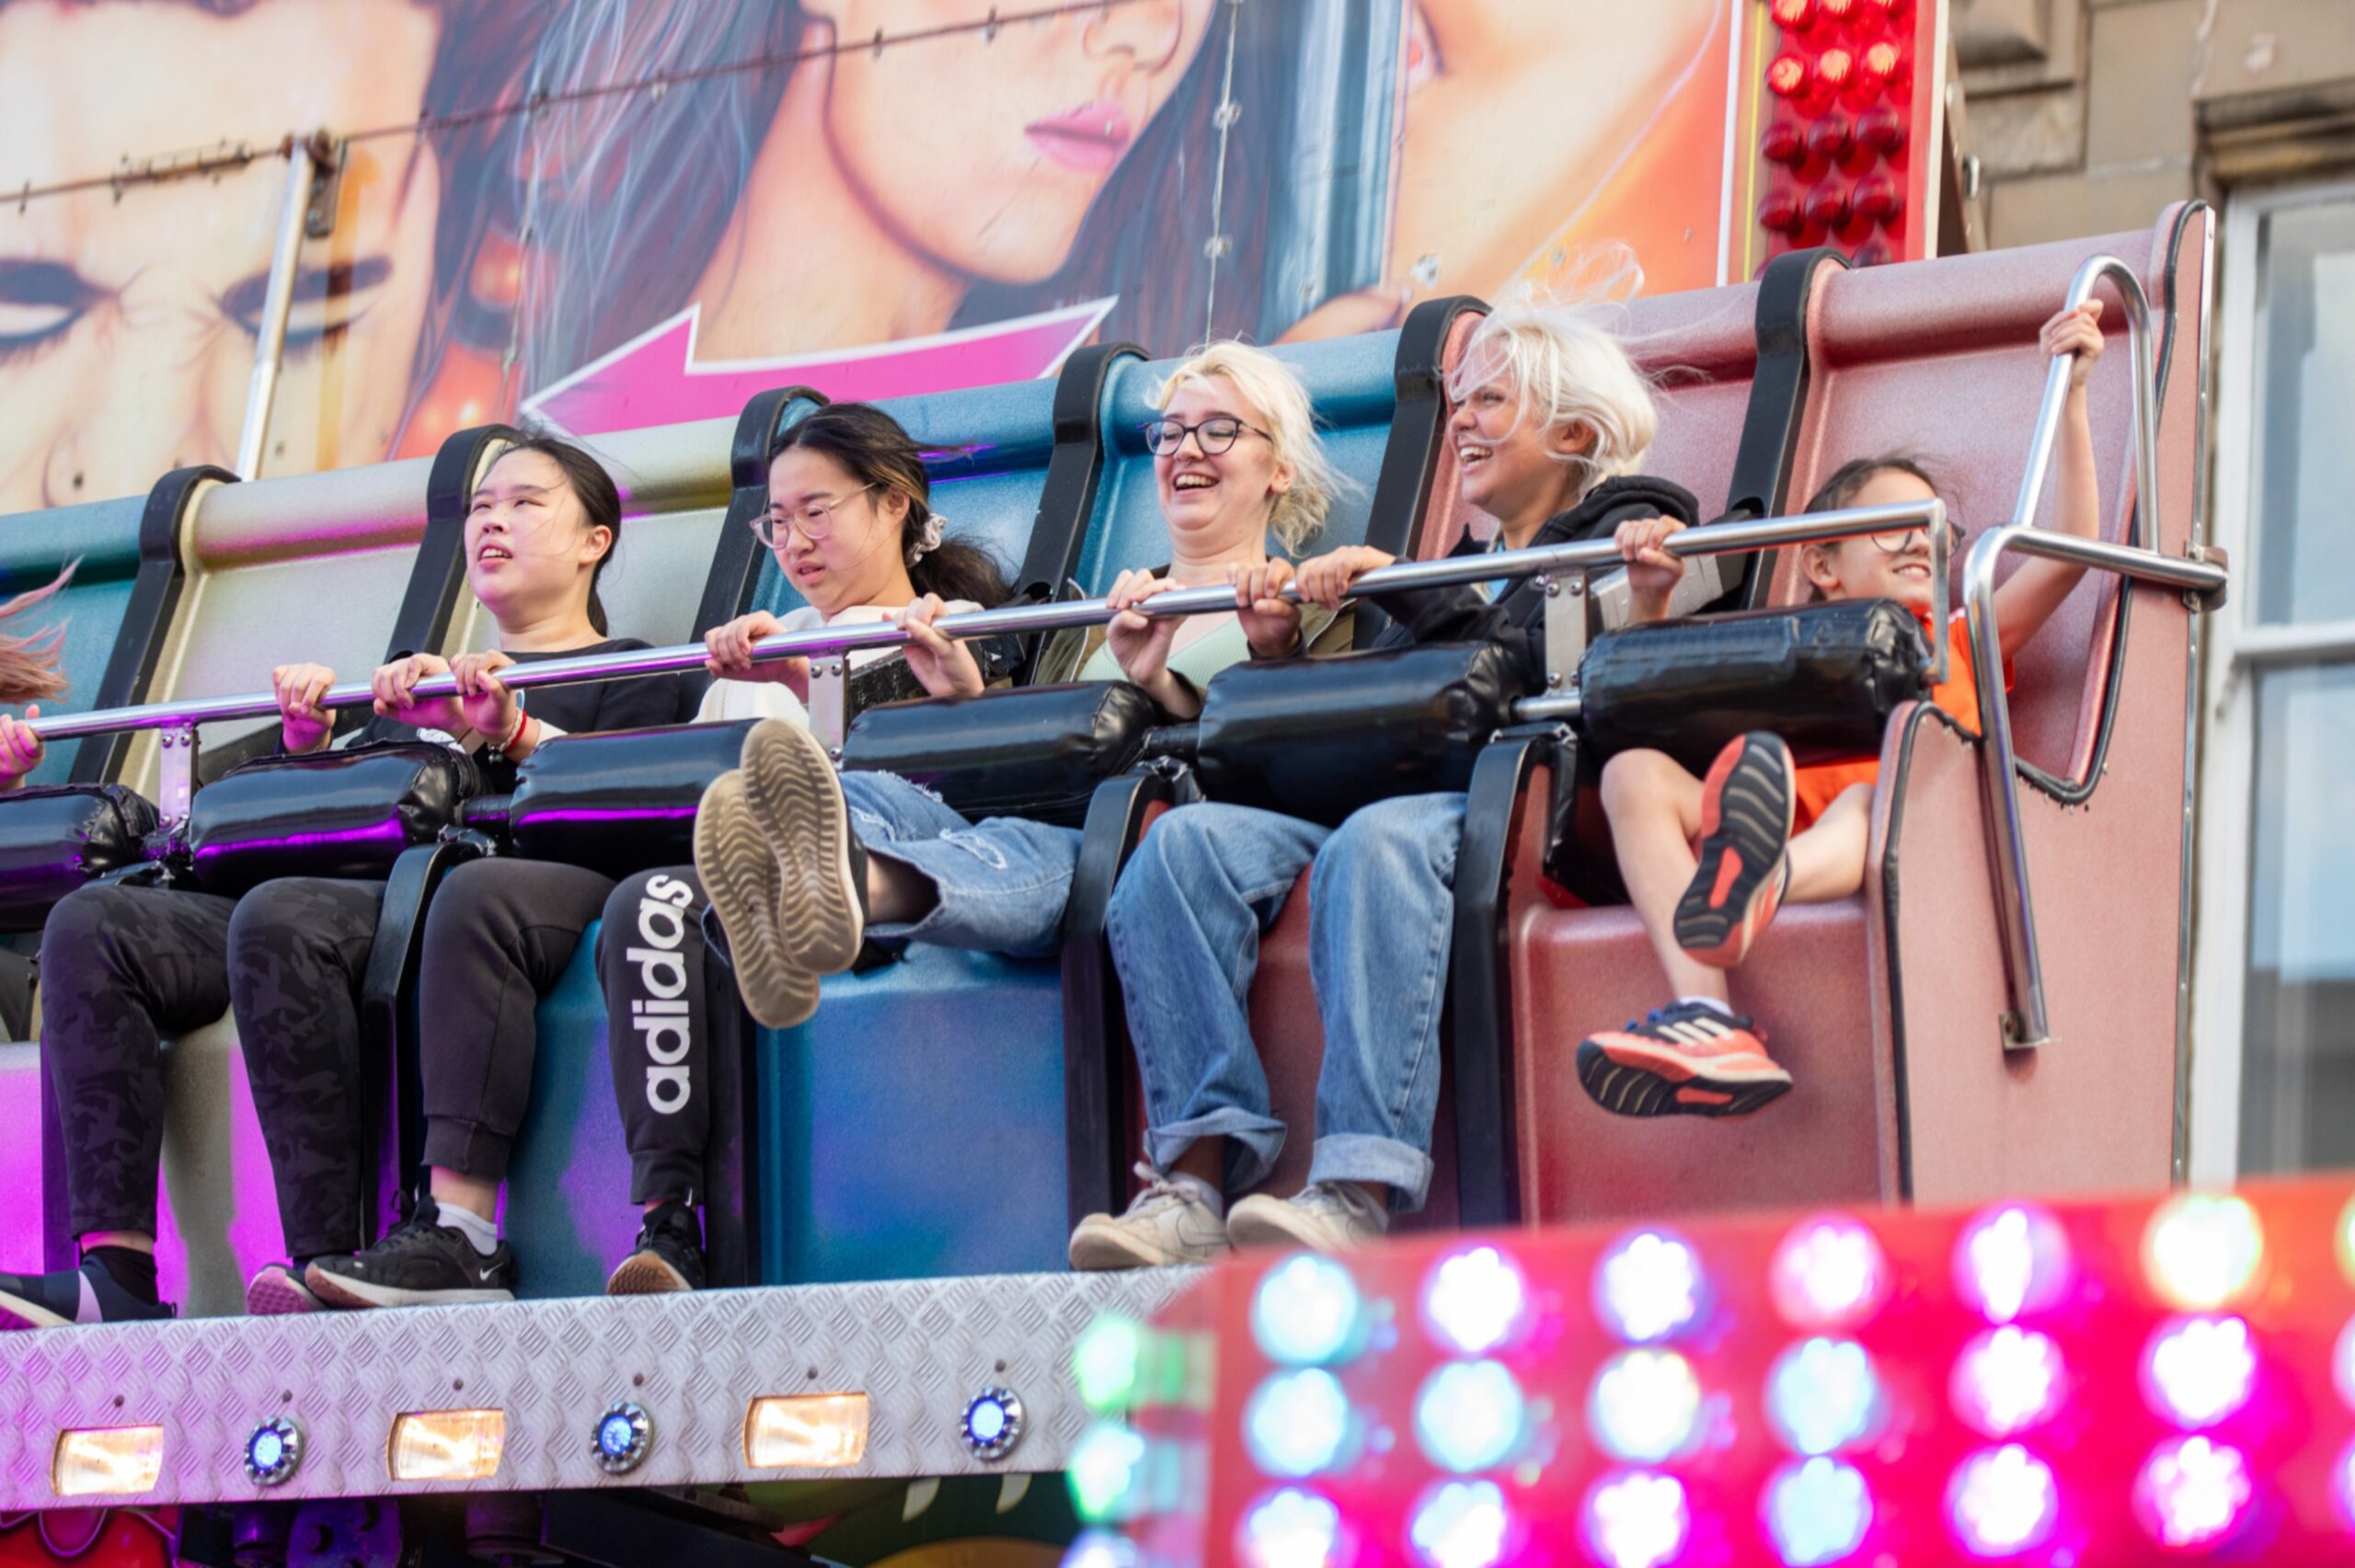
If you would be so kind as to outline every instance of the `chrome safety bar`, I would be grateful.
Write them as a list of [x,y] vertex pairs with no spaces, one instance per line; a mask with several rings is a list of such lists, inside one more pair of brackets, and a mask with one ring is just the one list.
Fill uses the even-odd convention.
[[[1977,670],[2001,670],[2002,649],[1994,601],[1997,566],[2007,552],[2035,555],[2200,595],[2209,602],[2224,590],[2228,574],[2223,566],[2162,555],[2156,548],[2119,544],[2051,532],[2034,523],[2066,400],[2074,355],[2062,355],[2051,363],[2012,522],[1974,541],[1964,567],[1964,608]],[[1982,737],[1982,778],[1996,887],[1996,914],[2004,944],[2012,1006],[2002,1021],[2006,1049],[2032,1048],[2051,1042],[2019,799],[2018,766],[2007,696],[2000,679],[1977,681]],[[2084,262],[2070,282],[2064,309],[2084,304],[2102,277],[2109,277],[2125,303],[2132,366],[2136,510],[2145,537],[2155,540],[2162,516],[2158,502],[2157,400],[2149,305],[2137,274],[2118,258],[2101,254]]]
[[[1943,504],[1930,500],[1752,521],[1718,523],[1683,531],[1669,538],[1664,548],[1680,556],[1702,556],[1928,528],[1932,544],[1934,591],[1943,601],[1948,572]],[[1626,564],[1613,541],[1600,540],[1392,565],[1365,574],[1350,587],[1352,601],[1403,589],[1462,585],[1542,574],[1586,571]],[[28,726],[46,741],[129,730],[168,729],[273,715],[279,711],[273,695],[266,693],[193,699],[43,716]],[[706,648],[699,643],[667,647],[534,661],[499,670],[500,681],[512,690],[679,672],[705,668]],[[944,616],[934,625],[957,639],[1047,632],[1106,623],[1116,613],[1105,599],[1016,605]],[[752,646],[754,662],[901,646],[908,635],[888,622],[772,635]],[[1139,607],[1155,618],[1233,611],[1233,589],[1219,586],[1166,591]],[[328,690],[320,705],[334,708],[371,704],[373,693],[367,683],[345,682]],[[454,678],[439,674],[418,681],[411,691],[419,700],[454,696]],[[1299,602],[1297,587],[1288,587],[1283,597]]]

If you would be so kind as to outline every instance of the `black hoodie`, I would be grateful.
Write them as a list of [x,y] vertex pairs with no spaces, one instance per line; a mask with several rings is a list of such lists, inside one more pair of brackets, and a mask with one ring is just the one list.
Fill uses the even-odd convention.
[[[1545,688],[1543,619],[1545,600],[1533,578],[1524,578],[1496,601],[1469,586],[1406,589],[1373,596],[1373,601],[1392,619],[1373,645],[1376,650],[1419,644],[1497,641],[1510,647],[1522,662],[1528,691]],[[1696,498],[1682,486],[1661,478],[1637,475],[1606,479],[1572,509],[1547,521],[1531,541],[1532,547],[1610,538],[1622,521],[1654,516],[1666,516],[1691,525],[1698,521]],[[1488,548],[1467,533],[1450,555],[1461,556],[1484,555]]]

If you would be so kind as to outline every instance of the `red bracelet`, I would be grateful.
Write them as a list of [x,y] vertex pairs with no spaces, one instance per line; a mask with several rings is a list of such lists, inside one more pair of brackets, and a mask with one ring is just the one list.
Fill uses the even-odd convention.
[[500,752],[511,755],[514,749],[522,739],[526,728],[532,721],[530,715],[519,706],[518,719],[513,728],[500,744]]

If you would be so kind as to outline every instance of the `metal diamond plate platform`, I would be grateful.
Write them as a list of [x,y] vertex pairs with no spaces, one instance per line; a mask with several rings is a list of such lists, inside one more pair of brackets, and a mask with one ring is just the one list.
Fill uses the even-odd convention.
[[[261,1495],[243,1464],[247,1437],[265,1416],[288,1414],[304,1430],[301,1469],[271,1498],[711,1484],[818,1475],[913,1477],[1058,1469],[1088,1420],[1067,1370],[1072,1341],[1103,1310],[1149,1316],[1200,1277],[1194,1269],[1113,1275],[1041,1275],[711,1291],[669,1297],[578,1299],[52,1330],[0,1335],[0,1511],[57,1506],[49,1471],[61,1429],[162,1425],[162,1475],[143,1503],[233,1502]],[[746,1464],[742,1434],[748,1401],[760,1395],[863,1391],[870,1399],[869,1445],[859,1465],[829,1471],[756,1470]],[[393,1417],[408,1411],[489,1407],[506,1411],[506,1446],[499,1472],[485,1481],[438,1485],[391,1482],[386,1445]],[[969,1455],[958,1434],[966,1402],[994,1384],[1020,1396],[1029,1430],[1007,1459],[987,1464]],[[609,1403],[633,1399],[651,1414],[655,1445],[640,1469],[608,1477],[592,1456],[592,1426]]]

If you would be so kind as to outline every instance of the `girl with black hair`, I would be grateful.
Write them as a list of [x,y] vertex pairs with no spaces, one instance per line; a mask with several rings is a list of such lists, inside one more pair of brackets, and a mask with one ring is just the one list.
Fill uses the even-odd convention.
[[[238,899],[174,887],[92,885],[71,894],[52,911],[43,935],[43,1058],[63,1118],[70,1224],[83,1252],[78,1268],[38,1276],[0,1276],[0,1329],[160,1318],[154,1251],[163,1110],[162,1040],[234,1013],[273,1172],[286,1241],[296,1256],[351,1246],[362,1235],[359,990],[373,940],[385,885],[372,881],[287,877],[265,883]],[[677,677],[538,689],[526,706],[498,671],[538,659],[646,647],[642,641],[608,639],[595,588],[619,536],[622,506],[612,480],[589,454],[557,441],[509,431],[512,442],[477,482],[464,532],[469,585],[499,625],[499,647],[447,661],[426,653],[396,659],[374,672],[375,715],[352,739],[436,741],[476,755],[493,791],[511,785],[514,761],[564,731],[635,727],[674,720],[685,689]],[[335,675],[321,665],[293,664],[272,670],[286,753],[319,752],[332,745],[333,714],[319,705]],[[0,718],[0,778],[13,784],[42,760],[37,737]],[[248,1301],[269,1310],[293,1276],[275,1264],[256,1279]],[[459,696],[419,700],[416,684],[444,670],[457,676]]]
[[[427,1038],[421,1064],[430,1193],[411,1219],[364,1252],[310,1262],[301,1282],[281,1276],[254,1310],[438,1304],[509,1299],[518,1280],[517,1263],[491,1220],[529,1096],[537,1037],[534,1009],[563,976],[590,924],[603,920],[595,956],[605,996],[614,1082],[632,1161],[632,1200],[647,1211],[639,1241],[608,1282],[615,1295],[691,1288],[703,1283],[699,1203],[713,1091],[707,1073],[703,883],[692,866],[661,868],[620,880],[563,863],[498,860],[462,866],[445,881],[428,917],[419,999],[424,1016],[468,1021]],[[782,617],[757,611],[715,629],[706,637],[712,682],[695,716],[699,724],[760,717],[807,727],[808,661],[752,662],[752,643],[780,633],[888,620],[925,626],[936,616],[997,605],[1008,592],[997,566],[980,549],[944,537],[919,447],[891,416],[867,404],[835,404],[817,410],[783,433],[771,455],[769,511],[752,525],[806,604]],[[963,645],[940,641],[853,654],[870,704],[877,686],[894,696],[969,694],[982,690],[986,676]]]

